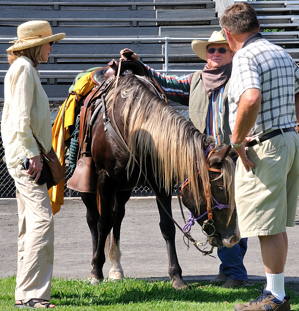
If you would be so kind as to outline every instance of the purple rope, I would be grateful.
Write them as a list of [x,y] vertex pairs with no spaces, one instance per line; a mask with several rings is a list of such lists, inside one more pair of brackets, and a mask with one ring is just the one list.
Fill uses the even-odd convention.
[[[191,227],[195,224],[195,221],[197,221],[203,217],[208,213],[206,212],[195,219],[192,213],[190,211],[190,217],[187,222],[184,226],[183,229],[184,233],[189,233],[191,231]],[[216,204],[212,208],[212,210],[216,208],[218,208],[220,210],[224,208],[230,208],[230,205],[221,204],[217,202],[217,201],[212,194],[212,198]]]
[[199,220],[201,218],[206,214],[208,213],[206,212],[202,215],[195,219],[192,213],[190,211],[190,217],[187,222],[182,229],[184,233],[189,233],[191,231],[191,227],[195,224],[195,221]]
[[209,153],[213,147],[210,145],[209,145],[205,151],[204,154],[206,158],[207,158],[207,157]]

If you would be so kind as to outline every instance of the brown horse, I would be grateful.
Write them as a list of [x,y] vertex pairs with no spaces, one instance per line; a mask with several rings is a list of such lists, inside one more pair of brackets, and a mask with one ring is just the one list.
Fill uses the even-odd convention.
[[174,185],[184,185],[181,194],[183,203],[191,212],[194,218],[204,215],[198,221],[207,233],[210,244],[214,246],[231,246],[238,242],[236,226],[236,213],[234,207],[234,179],[234,164],[229,154],[230,148],[214,148],[214,140],[200,132],[188,121],[163,100],[148,81],[133,74],[128,74],[117,79],[117,86],[111,88],[102,99],[94,99],[95,103],[101,102],[96,114],[91,118],[94,120],[91,132],[91,153],[97,172],[97,186],[96,194],[88,193],[81,193],[81,197],[87,208],[87,221],[91,232],[93,251],[91,280],[96,283],[104,278],[102,269],[105,262],[105,244],[108,236],[111,236],[109,257],[111,262],[109,277],[113,279],[123,279],[124,275],[120,260],[120,251],[119,247],[121,223],[125,214],[125,204],[130,198],[132,189],[137,185],[148,185],[155,193],[160,216],[160,229],[165,240],[169,261],[169,274],[175,288],[182,288],[186,286],[182,278],[182,271],[177,258],[175,243],[175,225],[171,217],[171,198]]

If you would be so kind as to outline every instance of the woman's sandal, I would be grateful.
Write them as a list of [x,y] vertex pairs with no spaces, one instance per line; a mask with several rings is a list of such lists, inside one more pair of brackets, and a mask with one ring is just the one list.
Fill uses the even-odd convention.
[[15,303],[14,307],[17,308],[30,308],[34,309],[39,308],[55,308],[55,305],[46,300],[38,299],[32,299],[26,302],[20,301],[17,301],[21,303]]

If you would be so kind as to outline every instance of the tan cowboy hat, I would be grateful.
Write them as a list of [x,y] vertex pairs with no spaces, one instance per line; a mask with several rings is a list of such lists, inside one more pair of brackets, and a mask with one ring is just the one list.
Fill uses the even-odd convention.
[[224,43],[228,44],[228,42],[224,37],[224,31],[222,30],[220,31],[214,31],[208,41],[194,40],[191,42],[191,46],[195,54],[200,58],[204,60],[207,60],[206,55],[206,50],[207,46],[213,43]]
[[37,46],[42,45],[49,42],[55,42],[60,40],[65,37],[65,33],[60,33],[53,35],[52,30],[50,24],[46,21],[37,20],[35,21],[29,21],[22,24],[18,26],[17,30],[18,40],[10,42],[15,44],[11,46],[6,50],[9,53]]

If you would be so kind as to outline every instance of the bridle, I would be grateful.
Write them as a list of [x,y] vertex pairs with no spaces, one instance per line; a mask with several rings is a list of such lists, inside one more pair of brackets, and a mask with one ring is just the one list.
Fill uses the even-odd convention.
[[[178,196],[179,203],[181,210],[182,215],[184,220],[186,224],[184,225],[183,229],[184,233],[189,233],[191,231],[191,227],[195,224],[195,222],[199,220],[207,215],[208,219],[203,222],[202,231],[206,236],[210,237],[214,235],[216,231],[214,224],[213,217],[213,210],[217,208],[220,210],[224,208],[231,208],[231,205],[227,205],[219,203],[211,193],[211,185],[210,180],[206,180],[206,191],[207,211],[203,214],[196,218],[193,216],[192,211],[190,217],[187,222],[186,221],[182,209],[181,197],[182,197],[183,190],[191,181],[188,177],[181,186],[180,192]],[[214,151],[215,151],[215,147],[208,146],[208,147],[205,151],[207,170],[212,172],[223,173],[220,169],[210,167],[209,163],[209,159]],[[208,234],[205,230],[207,226],[211,226],[213,230],[212,234]],[[216,204],[212,206],[212,200]],[[201,176],[200,170],[197,175]]]

